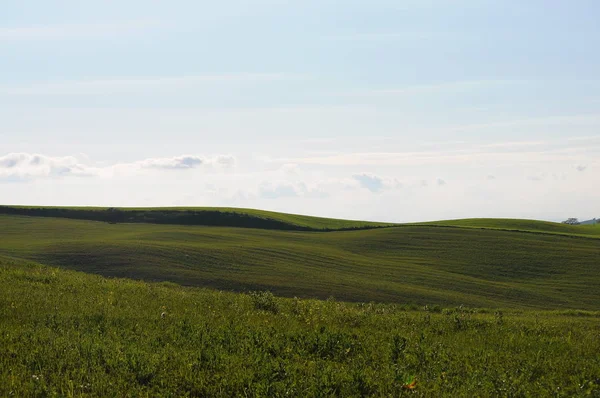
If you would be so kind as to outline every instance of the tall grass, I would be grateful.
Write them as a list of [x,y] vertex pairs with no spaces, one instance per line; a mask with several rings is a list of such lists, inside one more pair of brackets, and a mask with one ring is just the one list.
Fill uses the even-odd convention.
[[280,298],[267,293],[237,294],[177,286],[173,284],[136,282],[124,279],[111,279],[8,259],[0,259],[0,396],[223,396],[290,396],[294,397],[333,396],[600,396],[600,362],[599,313],[487,310],[466,308],[416,307],[390,304],[344,303],[331,299],[324,301]]

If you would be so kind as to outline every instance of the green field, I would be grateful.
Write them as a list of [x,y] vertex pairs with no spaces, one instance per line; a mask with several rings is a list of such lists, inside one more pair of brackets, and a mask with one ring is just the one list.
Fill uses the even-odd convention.
[[331,296],[343,301],[408,303],[450,306],[465,305],[485,307],[563,309],[598,309],[600,305],[600,241],[596,228],[566,226],[552,223],[512,220],[466,220],[427,225],[409,225],[361,230],[320,232],[271,229],[137,223],[110,223],[59,218],[0,215],[0,254],[105,276],[174,282],[182,285],[206,287],[235,291],[268,290],[282,296],[326,299]]
[[0,396],[218,396],[223,397],[320,396],[472,396],[543,397],[600,396],[600,231],[597,226],[574,226],[526,220],[472,219],[401,225],[367,223],[233,209],[115,209],[0,207]]
[[354,304],[326,301],[275,298],[268,294],[234,294],[168,284],[104,278],[0,257],[0,396],[34,397],[43,396],[219,397],[436,396],[467,397],[547,397],[600,396],[600,362],[599,313],[582,311],[507,311],[473,310],[465,307],[416,309],[410,306],[389,304]]
[[322,231],[367,229],[390,226],[395,224],[363,221],[346,220],[316,217],[242,208],[211,208],[207,207],[187,208],[124,208],[120,209],[97,207],[50,207],[28,206],[0,206],[0,214],[64,218],[110,222],[145,223],[239,227],[287,230]]
[[416,225],[442,226],[453,227],[487,229],[528,232],[534,233],[555,234],[574,236],[579,236],[600,238],[600,225],[589,225],[577,226],[548,222],[533,220],[511,219],[464,219],[460,220],[453,220],[432,222],[415,224]]

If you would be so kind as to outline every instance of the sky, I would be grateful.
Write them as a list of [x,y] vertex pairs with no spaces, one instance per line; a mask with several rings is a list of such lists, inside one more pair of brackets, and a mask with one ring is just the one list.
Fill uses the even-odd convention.
[[220,206],[254,208],[331,217],[401,222],[477,217],[501,217],[551,220],[600,218],[600,26],[600,3],[595,0],[368,0],[275,0],[167,1],[133,0],[43,1],[3,0],[0,9],[0,204],[107,206]]

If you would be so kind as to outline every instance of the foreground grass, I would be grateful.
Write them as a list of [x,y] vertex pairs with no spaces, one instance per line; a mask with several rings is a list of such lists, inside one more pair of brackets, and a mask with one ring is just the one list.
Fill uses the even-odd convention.
[[0,257],[0,396],[332,396],[585,396],[600,396],[600,313],[580,311],[556,312],[506,312],[433,307],[426,310],[395,305],[349,304],[332,301],[282,299],[266,294],[253,295],[226,293],[162,283],[154,284],[121,279],[109,279]]
[[183,285],[240,291],[269,290],[280,296],[325,299],[331,296],[343,301],[412,303],[425,305],[530,308],[547,309],[580,309],[595,310],[600,308],[600,239],[488,229],[445,227],[422,225],[355,231],[315,232],[219,227],[142,224],[120,224],[53,218],[0,215],[0,254],[105,276],[173,282]]

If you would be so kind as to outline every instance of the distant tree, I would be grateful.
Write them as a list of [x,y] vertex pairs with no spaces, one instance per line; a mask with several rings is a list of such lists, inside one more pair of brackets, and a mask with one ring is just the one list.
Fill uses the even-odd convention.
[[106,221],[112,224],[119,222],[123,222],[125,219],[125,212],[124,212],[117,208],[112,207],[105,210],[105,221]]
[[580,225],[580,223],[578,219],[576,218],[569,218],[561,223],[564,223],[562,224],[575,225]]

